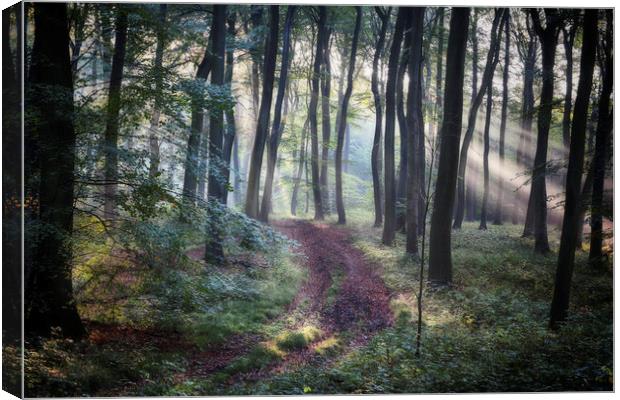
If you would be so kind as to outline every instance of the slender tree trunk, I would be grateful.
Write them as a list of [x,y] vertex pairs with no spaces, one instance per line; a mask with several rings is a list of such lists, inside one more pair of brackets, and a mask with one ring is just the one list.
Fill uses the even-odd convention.
[[104,216],[105,220],[113,220],[116,214],[116,198],[118,185],[117,181],[118,177],[118,148],[119,118],[121,102],[121,89],[123,78],[123,71],[125,60],[127,37],[128,21],[127,12],[124,5],[117,5],[114,54],[112,62],[106,118],[106,127],[104,136],[105,146],[105,167]]
[[479,230],[487,230],[488,199],[489,195],[489,161],[490,139],[490,124],[493,104],[492,93],[492,85],[488,85],[486,92],[487,101],[486,106],[486,113],[483,139],[484,143],[483,160],[483,178],[484,182],[483,187],[483,192]]
[[205,200],[205,194],[207,182],[207,170],[209,166],[208,162],[209,154],[209,119],[203,117],[203,124],[200,130],[201,134],[197,168],[197,183],[196,200]]
[[541,25],[538,10],[530,10],[534,26],[542,46],[543,65],[542,80],[542,86],[538,116],[538,133],[532,180],[532,187],[531,192],[534,221],[535,251],[542,254],[550,251],[547,233],[547,212],[546,173],[548,139],[551,120],[553,97],[555,54],[557,43],[557,34],[560,22],[560,17],[555,9],[545,9],[545,13],[547,25],[544,30]]
[[361,28],[362,8],[358,6],[356,8],[356,21],[352,40],[351,51],[347,80],[347,87],[341,105],[341,117],[339,122],[337,140],[337,145],[335,158],[336,176],[336,203],[338,215],[338,224],[346,224],[346,219],[343,195],[342,178],[342,155],[344,143],[344,138],[347,121],[347,115],[349,103],[353,88],[353,78],[360,32]]
[[309,118],[306,118],[302,130],[300,145],[299,157],[299,161],[293,188],[291,199],[291,214],[296,217],[297,211],[298,196],[299,188],[304,168],[304,165],[306,157],[306,151],[305,153],[307,137],[306,139],[309,122]]
[[269,25],[270,29],[265,45],[266,52],[264,60],[263,73],[263,87],[260,107],[255,139],[251,157],[246,198],[245,211],[248,216],[252,218],[258,218],[259,210],[259,200],[260,178],[263,156],[265,145],[268,135],[269,123],[275,74],[279,26],[279,6],[270,6],[269,13],[270,24]]
[[[474,8],[472,23],[470,30],[471,34],[472,58],[472,91],[471,104],[473,104],[477,95],[478,85],[478,37],[477,33],[478,25],[478,10]],[[474,221],[476,217],[477,195],[477,188],[476,179],[471,179],[466,182],[465,217],[467,221]],[[476,171],[471,171],[473,173],[479,174],[479,168],[476,168]]]
[[395,123],[396,101],[395,97],[397,82],[397,72],[404,29],[406,22],[407,8],[401,7],[398,11],[388,63],[388,71],[386,87],[386,112],[384,156],[385,168],[385,219],[382,240],[384,245],[391,245],[395,237],[396,225],[396,195],[395,172],[395,137]]
[[446,74],[444,95],[443,118],[440,133],[440,146],[438,171],[434,194],[433,211],[431,219],[429,259],[429,281],[448,285],[452,279],[451,232],[452,209],[454,202],[462,122],[464,70],[470,8],[453,8],[450,20],[446,65]]
[[[78,338],[84,335],[85,331],[79,316],[73,294],[71,275],[72,246],[71,241],[73,221],[75,150],[76,138],[73,122],[73,87],[69,48],[69,34],[66,3],[34,3],[34,16],[35,34],[32,52],[32,68],[29,78],[30,89],[29,106],[37,110],[41,118],[35,122],[40,144],[44,150],[39,153],[40,180],[39,185],[39,220],[42,226],[38,236],[38,244],[25,293],[25,332],[27,336],[36,335],[48,336],[52,334],[52,328],[59,327],[63,336]],[[126,31],[125,19],[120,18],[117,25],[120,31]]]
[[613,113],[610,109],[610,98],[613,87],[613,15],[611,10],[606,10],[607,25],[604,46],[604,54],[602,68],[603,83],[598,108],[598,120],[596,134],[596,141],[593,160],[592,200],[591,217],[591,235],[589,259],[594,266],[600,266],[604,255],[602,249],[603,239],[603,213],[602,215],[605,174],[605,165],[607,160],[609,144],[609,134],[613,125]]
[[312,181],[312,187],[315,213],[314,220],[324,220],[324,211],[322,201],[321,189],[319,179],[319,152],[318,133],[317,110],[319,91],[319,86],[320,70],[324,48],[325,40],[327,33],[326,23],[327,15],[327,10],[325,6],[318,6],[319,14],[317,42],[311,82],[311,98],[309,108],[309,113],[311,137],[311,159]]
[[[231,155],[233,159],[233,171],[235,175],[233,189],[236,198],[239,187],[239,183],[236,177],[238,173],[238,163],[239,165],[236,132],[236,125],[234,108],[229,108],[225,110],[226,131],[226,136],[224,140],[223,157],[225,172],[225,180],[227,188],[223,192],[223,204],[227,204],[228,196],[230,187],[231,161]],[[233,46],[229,46],[226,50],[226,66],[224,79],[224,83],[230,87],[232,84],[234,61],[234,50]],[[227,33],[230,38],[235,38],[236,34],[236,16],[233,11],[228,15],[227,22]]]
[[591,90],[598,38],[598,9],[586,9],[583,24],[583,44],[581,56],[578,88],[573,117],[571,131],[569,161],[566,182],[566,198],[560,245],[551,311],[550,326],[556,328],[558,322],[565,320],[569,304],[572,275],[574,265],[575,245],[577,234],[577,225],[583,167],[587,118],[590,94]]
[[382,57],[385,42],[385,38],[391,10],[390,8],[386,11],[379,7],[374,7],[381,20],[381,26],[375,48],[372,67],[371,88],[374,97],[375,113],[375,130],[373,140],[373,145],[371,155],[371,164],[373,183],[373,190],[375,217],[374,225],[377,227],[382,225],[383,220],[383,214],[381,182],[380,178],[381,172],[380,153],[382,137],[383,111],[383,107],[381,99],[381,93],[379,89],[379,62]]
[[267,173],[261,207],[259,219],[264,222],[268,222],[269,214],[271,203],[273,179],[277,158],[277,153],[285,122],[287,111],[284,112],[284,121],[282,121],[282,105],[285,100],[285,94],[287,89],[290,47],[290,39],[296,8],[294,5],[289,5],[287,11],[283,33],[283,45],[282,50],[280,74],[274,112],[274,119],[268,149]]
[[161,112],[163,77],[163,54],[165,46],[167,8],[167,4],[160,4],[159,15],[159,23],[157,27],[157,41],[154,64],[155,80],[155,86],[154,103],[150,121],[149,136],[149,154],[150,158],[149,169],[149,175],[152,179],[159,173],[160,153],[160,147],[158,137],[158,131]]
[[411,19],[408,55],[409,75],[409,83],[407,101],[407,118],[409,139],[407,141],[408,162],[406,171],[407,179],[406,202],[407,206],[406,221],[406,231],[407,235],[406,246],[406,253],[413,254],[418,254],[418,230],[420,186],[420,175],[417,166],[419,151],[418,147],[420,143],[418,136],[424,136],[424,125],[422,108],[423,88],[422,84],[423,40],[423,27],[425,8],[421,7],[410,8]]
[[[507,9],[505,16],[505,50],[504,57],[503,80],[502,106],[501,111],[500,135],[499,144],[499,170],[504,172],[505,148],[505,141],[507,120],[508,96],[508,86],[510,62],[510,11]],[[504,180],[501,172],[498,177],[494,224],[500,226],[503,222],[503,208]]]
[[486,92],[487,86],[492,85],[494,71],[499,59],[499,53],[501,32],[503,24],[503,14],[506,9],[496,9],[491,32],[491,42],[487,56],[487,60],[482,79],[481,86],[470,108],[468,118],[468,123],[460,153],[458,171],[457,189],[458,199],[456,207],[456,213],[453,226],[454,229],[460,229],[464,218],[465,198],[465,174],[467,166],[468,152],[469,148],[475,129],[478,110]]
[[323,61],[322,59],[323,70],[320,76],[321,88],[321,99],[322,147],[320,169],[320,182],[323,208],[326,214],[330,215],[329,189],[328,184],[328,165],[331,134],[330,107],[331,77],[330,44],[331,29],[327,29],[327,33],[324,40],[323,49]]
[[562,30],[563,36],[563,42],[566,60],[566,70],[565,74],[566,84],[566,88],[564,100],[564,104],[562,126],[562,135],[564,146],[568,149],[570,142],[570,128],[571,120],[573,77],[573,46],[577,28],[577,23],[575,20],[568,30],[565,26]]
[[[195,94],[192,96],[190,133],[188,141],[184,172],[183,195],[184,201],[194,205],[196,198],[196,193],[198,181],[198,177],[201,175],[200,160],[201,138],[203,133],[204,119],[202,100],[199,95]],[[211,49],[208,47],[213,47],[213,34],[215,31],[215,19],[211,27],[209,42],[202,60],[198,67],[196,74],[196,80],[201,80],[206,81],[211,73],[212,65],[215,60],[212,60]]]
[[[223,118],[223,112],[221,108],[215,107],[209,111],[209,141],[208,145],[209,161],[207,189],[209,208],[212,214],[207,227],[207,236],[205,242],[205,261],[210,264],[220,264],[224,259],[221,236],[221,210],[217,209],[225,206],[225,200],[224,193],[227,189],[222,181],[226,168],[222,159],[224,133]],[[213,62],[211,74],[211,85],[224,86],[226,35],[226,5],[213,5],[213,27],[211,35]]]
[[400,145],[400,159],[397,186],[396,226],[395,229],[398,231],[402,230],[404,233],[406,222],[406,214],[407,168],[408,156],[407,145],[408,138],[407,125],[405,110],[404,79],[407,68],[409,59],[408,58],[411,23],[411,19],[409,15],[405,23],[403,41],[403,48],[400,57],[396,79],[396,92],[395,96],[396,104],[396,115],[399,129]]

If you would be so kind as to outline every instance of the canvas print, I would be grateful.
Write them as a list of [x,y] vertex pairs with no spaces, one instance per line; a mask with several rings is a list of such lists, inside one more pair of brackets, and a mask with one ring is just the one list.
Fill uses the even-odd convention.
[[385,5],[80,2],[21,2],[2,11],[3,181],[3,389],[19,397],[96,397],[613,391],[613,209],[614,9],[594,8],[501,8]]

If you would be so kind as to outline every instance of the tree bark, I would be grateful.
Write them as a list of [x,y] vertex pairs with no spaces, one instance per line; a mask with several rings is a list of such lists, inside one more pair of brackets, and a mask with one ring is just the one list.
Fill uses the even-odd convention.
[[399,129],[400,145],[400,158],[397,187],[396,224],[395,231],[405,231],[406,220],[407,190],[407,159],[408,152],[407,148],[408,134],[407,120],[405,112],[404,78],[408,65],[409,60],[408,55],[410,44],[411,15],[410,11],[405,23],[403,39],[403,45],[398,66],[396,81],[396,115]]
[[561,21],[556,9],[545,9],[546,29],[542,27],[537,9],[529,9],[536,33],[541,43],[543,60],[542,85],[537,125],[538,133],[531,188],[531,205],[534,222],[535,252],[544,254],[550,251],[547,233],[547,211],[546,172],[548,141],[552,110],[554,77],[555,55],[557,44],[557,34]]
[[[507,10],[505,16],[505,50],[504,57],[503,80],[503,87],[501,113],[499,149],[499,167],[500,171],[504,171],[505,149],[505,141],[507,120],[508,94],[508,86],[510,62],[510,10]],[[502,174],[500,173],[497,178],[498,179],[494,221],[494,225],[501,225],[503,222],[503,208],[504,180]]]
[[604,54],[602,68],[603,83],[598,108],[598,118],[595,147],[593,161],[592,202],[591,209],[591,235],[589,259],[594,266],[600,266],[603,258],[602,246],[603,242],[603,217],[602,213],[605,175],[605,166],[607,159],[610,139],[609,135],[613,125],[613,113],[610,109],[610,98],[613,87],[613,18],[611,10],[605,10],[607,25],[604,46]]
[[467,166],[468,152],[469,148],[475,129],[478,110],[481,104],[487,88],[492,82],[495,69],[499,59],[500,40],[503,23],[503,15],[506,9],[496,9],[491,32],[491,42],[487,56],[487,60],[484,72],[482,78],[481,86],[470,108],[468,118],[468,123],[460,153],[458,169],[457,192],[458,196],[453,228],[460,229],[464,218],[465,198],[465,174]]
[[[209,157],[208,179],[207,186],[207,197],[211,214],[207,228],[207,236],[205,242],[205,261],[209,264],[220,264],[224,259],[224,255],[221,237],[221,208],[225,206],[224,193],[227,189],[224,184],[225,168],[222,158],[224,132],[223,119],[224,118],[222,108],[215,107],[209,111],[209,141],[208,145]],[[223,5],[213,5],[213,29],[211,35],[213,62],[211,74],[211,85],[224,86],[226,35],[226,15],[227,7]]]
[[268,222],[271,203],[273,179],[277,158],[277,154],[280,141],[284,127],[286,116],[286,111],[282,122],[282,107],[285,97],[288,81],[288,76],[290,47],[290,39],[296,8],[293,4],[288,6],[283,33],[281,63],[280,73],[274,113],[274,117],[268,149],[267,172],[260,213],[259,219],[264,222]]
[[571,131],[569,161],[566,182],[566,195],[565,206],[553,297],[550,315],[550,328],[556,328],[558,323],[565,320],[569,304],[572,275],[574,265],[575,245],[577,234],[577,225],[584,157],[585,151],[585,139],[589,99],[592,87],[592,83],[598,37],[597,16],[599,11],[595,9],[586,9],[583,24],[583,44],[581,56],[579,80]]
[[320,72],[325,41],[327,33],[326,21],[327,17],[327,10],[325,6],[318,6],[319,13],[318,30],[316,48],[311,81],[311,98],[309,108],[311,152],[312,187],[315,213],[314,220],[324,220],[324,215],[320,183],[319,168],[319,152],[318,133],[317,110],[319,91],[319,86]]
[[410,46],[408,50],[409,82],[407,101],[407,119],[409,139],[407,141],[408,162],[407,166],[406,215],[406,252],[413,255],[418,253],[418,230],[420,187],[420,174],[418,170],[419,144],[420,144],[419,135],[424,136],[424,126],[422,104],[423,93],[422,78],[422,67],[423,57],[422,53],[423,41],[423,28],[425,8],[421,7],[411,8],[410,38],[408,42]]
[[429,259],[429,281],[447,285],[452,281],[451,231],[452,209],[454,201],[462,123],[464,69],[470,8],[453,8],[450,21],[446,65],[446,74],[444,96],[443,117],[440,135],[440,144],[439,163],[433,203],[433,213],[431,219]]
[[252,218],[258,218],[259,210],[259,200],[260,178],[263,156],[265,145],[268,135],[270,114],[275,74],[279,26],[279,6],[270,6],[269,11],[269,32],[265,44],[265,53],[263,69],[263,87],[256,133],[251,158],[249,170],[245,209],[246,214]]
[[116,198],[118,186],[118,149],[119,117],[121,104],[121,89],[123,78],[123,71],[125,60],[127,37],[128,21],[127,12],[124,5],[117,5],[115,28],[115,38],[114,53],[112,61],[106,118],[106,127],[104,136],[105,148],[105,165],[104,218],[110,221],[114,219],[116,215]]
[[566,88],[564,100],[562,127],[562,136],[564,145],[568,150],[570,143],[570,131],[572,102],[572,92],[573,84],[572,86],[573,74],[573,46],[577,29],[577,22],[575,19],[570,28],[562,27],[563,39],[566,61],[566,70],[565,74],[566,84]]
[[160,155],[160,146],[158,138],[158,131],[161,112],[163,77],[163,54],[165,46],[167,9],[167,4],[160,4],[158,19],[159,23],[157,27],[157,42],[153,69],[155,74],[154,99],[154,103],[150,121],[149,136],[149,154],[150,158],[149,169],[149,176],[152,178],[156,177],[159,171]]
[[[227,187],[223,194],[223,204],[227,204],[228,196],[231,187],[230,182],[231,166],[231,156],[233,159],[233,171],[235,175],[233,188],[233,193],[237,196],[239,188],[239,181],[236,177],[238,173],[238,163],[239,165],[236,132],[236,125],[234,108],[229,108],[225,110],[226,136],[224,140],[223,157],[225,172],[225,181]],[[226,53],[226,66],[224,80],[225,84],[231,87],[233,74],[234,62],[234,46],[227,46]],[[227,16],[227,33],[230,38],[235,38],[236,34],[236,14],[233,12]]]
[[331,132],[330,107],[331,77],[330,43],[331,29],[327,29],[327,33],[324,39],[322,61],[322,66],[323,70],[320,76],[321,88],[321,112],[322,134],[322,142],[320,170],[320,182],[323,208],[326,214],[330,215],[329,189],[328,184],[328,169]]
[[346,218],[343,195],[342,178],[342,156],[344,143],[344,139],[347,121],[347,115],[349,103],[353,88],[353,76],[354,72],[361,25],[362,13],[361,7],[356,6],[356,16],[354,32],[352,40],[351,51],[347,80],[347,85],[340,108],[341,108],[341,117],[339,121],[336,152],[335,158],[336,176],[336,203],[338,215],[338,224],[346,224]]
[[[75,147],[76,137],[73,122],[74,115],[72,71],[69,50],[69,35],[66,4],[56,3],[34,3],[35,36],[32,51],[32,69],[29,77],[30,95],[28,100],[29,106],[37,110],[41,118],[35,123],[41,148],[39,155],[40,178],[39,187],[39,221],[43,227],[37,238],[37,247],[25,294],[25,336],[48,336],[52,334],[52,328],[59,327],[63,336],[78,338],[84,335],[85,331],[78,313],[73,294],[71,275],[72,246],[71,241],[73,220]],[[120,31],[126,31],[125,19],[120,18],[117,25]]]
[[375,113],[375,127],[371,157],[371,164],[373,184],[373,191],[375,218],[374,227],[380,227],[383,221],[383,214],[381,182],[380,178],[381,172],[380,153],[382,136],[383,110],[381,95],[379,88],[379,62],[382,57],[391,8],[388,8],[386,12],[380,7],[375,7],[375,11],[381,20],[381,25],[375,48],[375,52],[373,58],[371,82],[371,89],[374,97]]
[[396,225],[396,195],[395,172],[395,137],[395,123],[396,101],[395,97],[397,82],[397,72],[400,55],[401,46],[406,20],[407,9],[401,6],[398,11],[394,30],[388,63],[388,70],[386,88],[386,113],[384,155],[385,171],[385,219],[382,240],[384,245],[391,245],[395,237]]
[[493,104],[492,93],[492,85],[487,85],[486,96],[487,101],[486,106],[486,111],[484,131],[483,140],[484,144],[483,157],[483,192],[479,230],[487,230],[487,221],[489,189],[489,161],[490,139],[490,124]]

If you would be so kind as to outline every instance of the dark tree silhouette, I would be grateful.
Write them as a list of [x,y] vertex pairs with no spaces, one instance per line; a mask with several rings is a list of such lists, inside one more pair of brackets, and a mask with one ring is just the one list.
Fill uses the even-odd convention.
[[488,85],[486,89],[486,111],[483,138],[484,147],[483,152],[483,193],[481,209],[479,230],[487,230],[488,199],[489,195],[489,162],[490,140],[490,126],[493,103],[493,98],[492,85]]
[[383,212],[381,182],[380,178],[381,172],[381,155],[380,153],[381,147],[383,116],[383,109],[381,93],[379,89],[379,62],[382,57],[391,8],[385,10],[380,7],[375,7],[375,11],[381,21],[381,25],[375,47],[375,52],[373,58],[371,84],[371,89],[374,97],[375,113],[375,128],[371,158],[371,164],[373,184],[373,192],[375,216],[375,220],[374,224],[376,227],[381,226],[383,219]]
[[581,182],[585,149],[585,138],[589,101],[592,84],[598,38],[597,15],[599,10],[593,9],[586,9],[583,24],[583,45],[581,55],[579,81],[572,122],[571,131],[569,159],[566,181],[566,198],[560,245],[551,311],[550,326],[555,329],[559,321],[564,321],[569,305],[571,280],[574,265],[575,243],[577,237],[579,204],[581,196]]
[[120,120],[121,92],[127,40],[128,19],[126,5],[117,5],[115,28],[115,38],[114,53],[112,61],[106,118],[106,127],[104,135],[105,147],[104,146],[105,164],[104,219],[113,220],[116,214],[116,203],[118,172],[118,140]]
[[263,69],[263,87],[260,104],[259,115],[251,158],[246,197],[245,211],[248,216],[253,218],[257,218],[259,213],[259,201],[260,179],[263,156],[265,145],[268,135],[273,89],[275,78],[276,60],[278,44],[279,20],[279,6],[270,6],[269,11],[269,33],[266,39],[265,46],[265,53]]
[[430,233],[429,266],[429,280],[441,284],[449,284],[452,278],[451,231],[452,209],[454,202],[462,122],[464,69],[470,8],[453,8],[450,21],[446,65],[446,73],[442,124],[439,138],[440,142],[439,163],[435,188]]
[[159,9],[157,31],[157,40],[153,70],[155,77],[153,108],[150,120],[149,137],[149,154],[150,158],[149,169],[149,176],[154,177],[159,173],[160,153],[160,146],[158,137],[158,133],[162,104],[162,90],[164,74],[163,65],[163,55],[166,44],[166,34],[167,4],[161,3]]
[[[236,124],[234,108],[227,108],[225,111],[225,117],[226,135],[224,139],[223,156],[223,160],[225,171],[224,181],[230,186],[231,158],[233,163],[233,171],[235,175],[233,191],[236,199],[239,194],[240,186],[237,178],[239,165],[238,154],[238,147],[237,145],[238,139],[236,135]],[[225,85],[231,85],[232,81],[234,64],[234,46],[228,45],[226,48],[226,66],[224,80]],[[227,19],[227,34],[230,39],[235,38],[237,33],[236,26],[236,12],[229,12]],[[227,203],[229,190],[224,190],[223,197],[223,204]]]
[[[32,61],[28,84],[30,89],[27,104],[38,112],[40,117],[31,128],[36,133],[41,151],[38,158],[40,171],[38,220],[45,229],[40,229],[36,251],[32,265],[25,267],[28,278],[26,285],[24,312],[26,334],[49,336],[53,327],[60,327],[62,335],[77,338],[85,333],[73,296],[71,273],[74,190],[74,174],[76,137],[73,121],[74,114],[72,74],[69,51],[69,34],[66,3],[34,3],[34,21],[35,33],[31,56]],[[119,20],[117,25],[121,31],[127,29],[123,25],[127,16]]]
[[566,60],[566,70],[565,75],[566,85],[562,124],[562,135],[564,146],[568,149],[570,142],[570,128],[571,120],[573,80],[573,48],[577,30],[578,22],[577,24],[578,13],[572,13],[573,20],[569,27],[565,26],[562,27],[563,43]]
[[602,88],[598,108],[598,120],[596,134],[596,141],[592,167],[593,169],[591,214],[591,235],[589,259],[595,266],[600,265],[603,257],[602,245],[603,241],[603,217],[602,213],[605,175],[605,166],[608,154],[610,132],[613,126],[613,112],[610,108],[610,98],[613,86],[613,15],[611,10],[605,10],[607,24],[604,42],[601,51],[601,74],[603,78]]
[[395,237],[396,223],[396,194],[395,171],[395,124],[396,102],[395,94],[396,92],[397,70],[400,57],[401,44],[406,21],[406,16],[407,10],[402,6],[398,11],[394,30],[388,63],[388,70],[386,86],[386,113],[384,154],[385,172],[385,219],[382,240],[385,245],[391,245]]
[[328,28],[324,39],[322,65],[322,72],[320,76],[321,98],[321,119],[322,135],[321,152],[320,175],[319,179],[321,188],[322,202],[323,207],[326,214],[330,214],[330,208],[328,180],[328,175],[329,155],[331,135],[330,102],[331,82],[330,38],[332,29]]
[[336,177],[336,203],[338,215],[338,224],[346,224],[346,218],[343,195],[342,178],[342,156],[344,144],[345,129],[347,122],[347,115],[349,103],[353,88],[353,79],[358,45],[361,27],[362,13],[361,7],[356,6],[356,16],[354,32],[351,47],[351,52],[347,77],[347,86],[340,106],[341,110],[341,117],[339,121],[337,139],[337,144],[335,157]]

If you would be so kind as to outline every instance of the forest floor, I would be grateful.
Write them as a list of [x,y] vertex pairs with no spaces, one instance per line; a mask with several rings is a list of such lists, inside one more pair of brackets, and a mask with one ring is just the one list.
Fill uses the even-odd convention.
[[[421,357],[415,356],[419,260],[403,254],[405,236],[398,233],[394,247],[382,246],[380,228],[370,228],[367,219],[352,220],[347,226],[296,219],[275,220],[273,227],[296,242],[280,266],[266,262],[261,255],[247,256],[241,268],[229,265],[220,268],[239,282],[264,288],[248,299],[223,300],[219,310],[207,319],[191,316],[191,329],[136,328],[119,324],[88,323],[89,339],[78,343],[52,339],[36,352],[28,353],[31,395],[93,395],[104,396],[345,393],[407,393],[587,390],[611,390],[613,383],[613,293],[611,268],[593,270],[587,266],[587,252],[577,252],[570,321],[557,332],[547,330],[549,303],[557,257],[552,253],[545,257],[532,253],[532,240],[520,238],[520,226],[508,224],[480,232],[472,222],[453,234],[454,283],[450,288],[425,290]],[[187,254],[200,265],[204,249],[197,247],[187,249]],[[552,248],[558,248],[557,232],[550,233]]]

